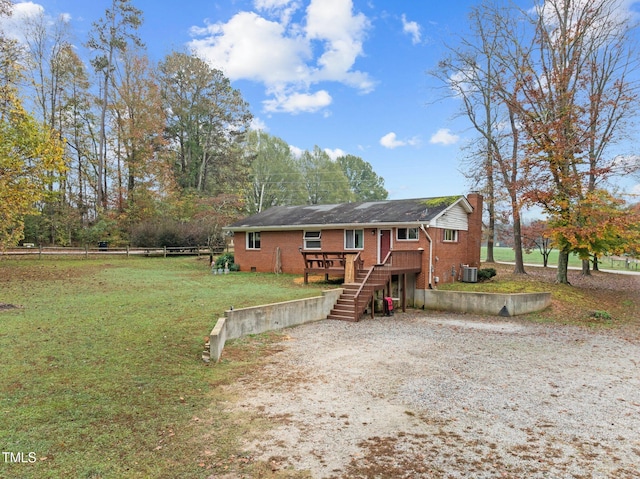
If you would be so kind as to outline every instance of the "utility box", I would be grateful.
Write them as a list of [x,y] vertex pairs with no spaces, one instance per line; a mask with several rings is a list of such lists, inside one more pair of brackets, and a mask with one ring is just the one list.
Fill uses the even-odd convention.
[[478,279],[478,268],[476,267],[464,267],[462,273],[463,271],[463,276],[462,281],[468,283],[476,283]]

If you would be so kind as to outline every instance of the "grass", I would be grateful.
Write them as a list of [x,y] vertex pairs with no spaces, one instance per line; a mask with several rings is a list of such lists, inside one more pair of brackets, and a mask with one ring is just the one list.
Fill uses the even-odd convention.
[[[235,347],[243,351],[239,359],[208,367],[200,360],[205,337],[225,309],[318,295],[320,286],[298,286],[290,276],[246,273],[212,276],[205,262],[190,258],[95,260],[0,260],[0,302],[20,306],[0,313],[0,450],[24,455],[25,463],[10,461],[0,456],[0,477],[45,478],[182,478],[209,477],[211,464],[239,456],[238,441],[246,427],[214,406],[227,400],[219,385],[229,382],[254,365],[257,357],[264,352],[269,336],[238,341]],[[29,453],[35,453],[36,461],[28,463]],[[205,435],[211,443],[203,450]]]
[[[245,455],[241,442],[272,426],[265,418],[230,412],[229,404],[237,400],[222,388],[259,367],[263,358],[273,352],[279,333],[244,337],[226,346],[221,363],[209,368],[200,360],[205,338],[223,310],[317,295],[324,284],[303,285],[298,276],[244,273],[211,276],[207,263],[193,258],[59,259],[0,260],[0,303],[18,305],[18,309],[0,309],[0,450],[23,455],[27,463],[13,463],[0,456],[0,477],[41,478],[182,478],[237,477],[304,478],[307,473],[284,470],[273,471],[269,463],[257,462]],[[612,289],[610,275],[599,273],[591,281],[605,283],[568,286],[553,284],[553,272],[537,268],[525,277],[513,275],[509,265],[495,265],[499,275],[485,284],[456,283],[457,288],[500,292],[553,291],[553,307],[522,320],[610,327],[633,325],[633,332],[638,338],[638,290]],[[37,461],[30,463],[29,453],[34,453]]]
[[439,289],[476,292],[501,293],[551,292],[552,307],[542,311],[522,316],[521,319],[539,322],[595,327],[622,327],[629,328],[632,335],[639,335],[640,305],[636,285],[638,278],[631,276],[612,273],[595,272],[589,277],[582,276],[580,271],[571,271],[569,274],[571,285],[555,284],[555,270],[551,268],[531,267],[526,268],[527,275],[514,275],[512,265],[484,263],[480,268],[489,267],[497,269],[497,275],[487,282],[467,283],[459,282],[439,285]]
[[[600,259],[599,264],[600,269],[613,270],[623,270],[627,269],[625,261],[617,257],[605,257]],[[508,247],[494,247],[494,257],[495,261],[504,262],[515,262],[515,253],[513,249]],[[543,260],[542,255],[537,249],[529,253],[523,252],[524,260],[524,264],[530,264],[543,265]],[[548,261],[548,266],[556,266],[558,263],[558,251],[554,249],[550,253]],[[570,255],[569,260],[569,266],[573,268],[582,268],[581,260],[575,255]],[[640,271],[640,261],[631,259],[630,267],[634,271]],[[481,258],[486,259],[486,247],[482,247],[481,252]]]

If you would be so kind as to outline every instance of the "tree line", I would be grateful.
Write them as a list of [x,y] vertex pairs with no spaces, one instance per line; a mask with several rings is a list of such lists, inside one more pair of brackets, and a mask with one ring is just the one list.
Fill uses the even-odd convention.
[[524,273],[521,211],[528,206],[539,207],[547,218],[548,233],[559,252],[557,282],[568,283],[567,270],[569,254],[577,254],[583,261],[583,271],[588,274],[590,262],[605,254],[637,251],[640,240],[640,217],[637,206],[627,204],[616,189],[619,178],[639,173],[640,165],[637,154],[617,155],[623,141],[633,137],[633,121],[638,115],[638,57],[633,34],[635,23],[622,0],[536,0],[532,8],[525,10],[508,1],[486,0],[470,10],[468,30],[432,72],[462,105],[461,115],[467,118],[477,134],[476,142],[471,145],[467,170],[470,178],[484,192],[489,212],[489,244],[487,260],[492,261],[494,230],[501,206],[506,204],[512,222],[516,256],[515,273]]
[[[18,42],[0,33],[0,210],[0,247],[12,245],[23,239],[29,243],[63,245],[99,243],[165,246],[220,243],[221,227],[239,217],[276,205],[311,204],[387,198],[384,182],[363,159],[350,155],[333,160],[319,146],[296,157],[284,140],[249,128],[252,120],[249,104],[224,74],[188,52],[173,51],[153,65],[137,32],[143,21],[143,13],[128,0],[111,0],[103,16],[95,22],[83,45],[90,56],[87,62],[79,56],[68,24],[61,18],[53,22],[43,14],[28,18],[23,27],[24,41]],[[11,16],[11,0],[0,0],[0,16]]]

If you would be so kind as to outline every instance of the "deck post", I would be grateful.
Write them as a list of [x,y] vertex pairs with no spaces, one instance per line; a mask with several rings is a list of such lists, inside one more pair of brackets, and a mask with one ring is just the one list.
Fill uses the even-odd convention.
[[406,274],[402,274],[402,293],[401,297],[402,305],[402,309],[403,313],[406,312],[406,287],[407,283],[406,278]]

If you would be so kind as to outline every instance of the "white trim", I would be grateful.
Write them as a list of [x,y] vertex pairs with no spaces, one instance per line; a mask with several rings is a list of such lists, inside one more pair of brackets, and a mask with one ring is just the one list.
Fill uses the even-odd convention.
[[[322,248],[322,229],[309,230],[305,229],[303,232],[303,249],[311,251],[320,251]],[[316,241],[320,243],[320,247],[307,247],[307,241]],[[316,237],[315,236],[308,238],[306,236],[307,233],[316,233],[316,232],[320,234]]]
[[[260,231],[248,231],[246,232],[245,233],[245,244],[246,250],[251,251],[257,251],[261,249],[261,237]],[[253,242],[254,246],[252,248],[250,245],[249,236],[253,234]],[[260,244],[260,246],[256,247],[255,246],[256,241],[255,237],[256,233],[258,236],[258,240]]]
[[[444,228],[443,231],[442,229],[443,233],[442,239],[443,243],[458,243],[459,241],[459,230],[450,228]],[[446,238],[448,230],[449,232],[450,230],[453,234],[453,239],[448,239]]]
[[[419,241],[419,231],[420,227],[418,226],[412,226],[410,227],[396,227],[395,229],[396,233],[395,238],[398,242],[414,242]],[[409,230],[411,230],[412,229],[416,231],[416,238],[410,238],[408,237],[403,239],[399,238],[398,232],[402,229],[408,230],[407,231],[407,236],[409,236]]]
[[[348,228],[343,230],[344,243],[343,244],[345,250],[354,251],[362,251],[364,248],[364,239],[365,235],[364,234],[365,230],[362,228]],[[362,247],[349,247],[347,244],[347,231],[353,231],[354,233],[353,238],[355,246],[356,242],[356,236],[355,231],[362,231]]]

